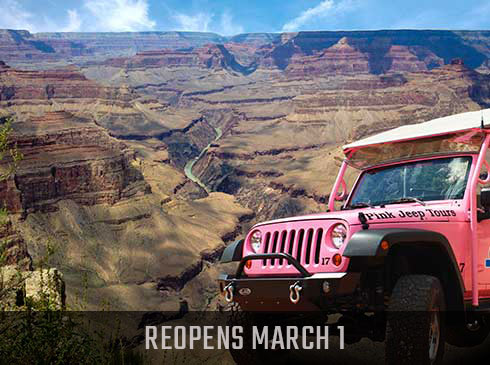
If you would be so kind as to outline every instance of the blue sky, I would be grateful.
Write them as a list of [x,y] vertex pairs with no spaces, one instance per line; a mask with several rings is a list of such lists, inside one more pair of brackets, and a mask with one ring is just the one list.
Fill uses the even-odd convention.
[[274,32],[308,30],[417,29],[490,29],[490,0],[484,0],[413,0],[409,1],[391,0],[0,0],[0,28],[26,29],[32,32],[55,31],[162,31],[173,30],[206,31],[227,35],[231,35],[246,32]]

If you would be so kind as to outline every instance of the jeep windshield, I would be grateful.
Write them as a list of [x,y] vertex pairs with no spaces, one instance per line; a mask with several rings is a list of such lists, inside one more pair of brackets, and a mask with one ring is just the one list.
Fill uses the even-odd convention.
[[471,157],[458,157],[434,159],[401,164],[368,170],[363,173],[353,193],[350,202],[345,208],[349,209],[390,204],[442,200],[462,199],[466,189],[471,163]]

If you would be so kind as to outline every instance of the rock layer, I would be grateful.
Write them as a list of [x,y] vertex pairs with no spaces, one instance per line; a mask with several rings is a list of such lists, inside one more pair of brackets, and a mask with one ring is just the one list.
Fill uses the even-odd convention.
[[85,205],[105,203],[113,204],[122,199],[138,194],[149,193],[149,188],[143,180],[141,174],[131,166],[135,154],[123,144],[109,137],[105,131],[87,120],[77,119],[65,112],[52,112],[36,118],[14,124],[14,131],[18,131],[12,136],[12,142],[16,144],[23,157],[18,169],[11,179],[3,183],[8,208],[12,211],[25,214],[39,210],[46,211],[55,209],[54,203],[62,199],[70,199]]
[[[110,57],[130,56],[139,53],[135,61],[149,64],[163,62],[191,63],[202,62],[202,57],[209,59],[201,47],[209,44],[227,49],[239,59],[238,64],[245,66],[247,73],[258,67],[285,70],[289,67],[297,73],[302,63],[306,63],[308,69],[325,69],[335,73],[357,70],[365,71],[367,58],[369,72],[374,74],[429,69],[448,63],[455,57],[462,57],[468,67],[489,73],[488,64],[490,49],[486,45],[490,39],[490,31],[405,30],[306,32],[275,34],[244,34],[231,37],[225,37],[210,33],[172,32],[112,33],[42,33],[34,34],[20,30],[0,30],[0,59],[32,67],[36,67],[32,60],[39,62],[72,62],[83,64]],[[161,56],[167,61],[157,61],[158,54],[145,54],[146,51],[156,51],[162,49],[174,50]],[[345,41],[356,50],[350,50],[344,45]],[[210,58],[222,58],[219,52]],[[124,61],[114,61],[119,67]],[[356,60],[348,67],[348,60]]]
[[200,48],[189,50],[162,50],[141,52],[130,58],[124,58],[110,59],[105,62],[106,65],[116,67],[123,67],[127,69],[141,69],[161,67],[175,67],[204,68],[216,70],[225,69],[245,73],[253,71],[253,68],[244,66],[237,62],[233,54],[223,45],[207,45]]
[[0,101],[27,100],[42,100],[74,98],[92,98],[117,100],[121,102],[127,101],[134,97],[129,89],[123,87],[121,88],[105,87],[87,79],[84,75],[75,70],[66,69],[62,69],[42,71],[28,71],[15,69],[10,67],[3,62],[0,62]]

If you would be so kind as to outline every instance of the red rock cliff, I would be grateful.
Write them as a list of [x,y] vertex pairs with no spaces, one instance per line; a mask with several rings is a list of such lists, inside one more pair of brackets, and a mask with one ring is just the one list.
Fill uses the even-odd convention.
[[58,70],[36,71],[31,71],[19,70],[11,68],[2,62],[0,65],[0,101],[19,100],[27,100],[61,98],[87,98],[116,99],[122,101],[127,101],[132,97],[131,90],[123,88],[106,87],[86,78],[84,75],[75,70],[64,69]]
[[19,122],[14,124],[13,142],[17,144],[24,157],[15,175],[9,180],[2,183],[0,197],[11,211],[25,213],[38,210],[47,211],[55,209],[53,204],[62,199],[71,199],[81,204],[91,205],[101,203],[112,204],[129,196],[148,193],[149,187],[137,169],[131,166],[135,154],[123,144],[112,138],[101,128],[89,121],[74,117],[67,112],[50,112],[41,117]]

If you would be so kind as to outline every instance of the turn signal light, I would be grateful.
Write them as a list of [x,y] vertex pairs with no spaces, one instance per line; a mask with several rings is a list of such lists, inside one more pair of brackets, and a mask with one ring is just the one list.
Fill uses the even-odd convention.
[[381,249],[385,251],[388,250],[389,247],[389,243],[386,241],[382,241],[380,247],[381,245]]
[[246,268],[249,269],[252,267],[252,262],[251,260],[247,260],[245,264]]
[[340,266],[342,262],[342,257],[341,255],[337,253],[338,254],[336,254],[332,257],[332,261],[335,266]]

